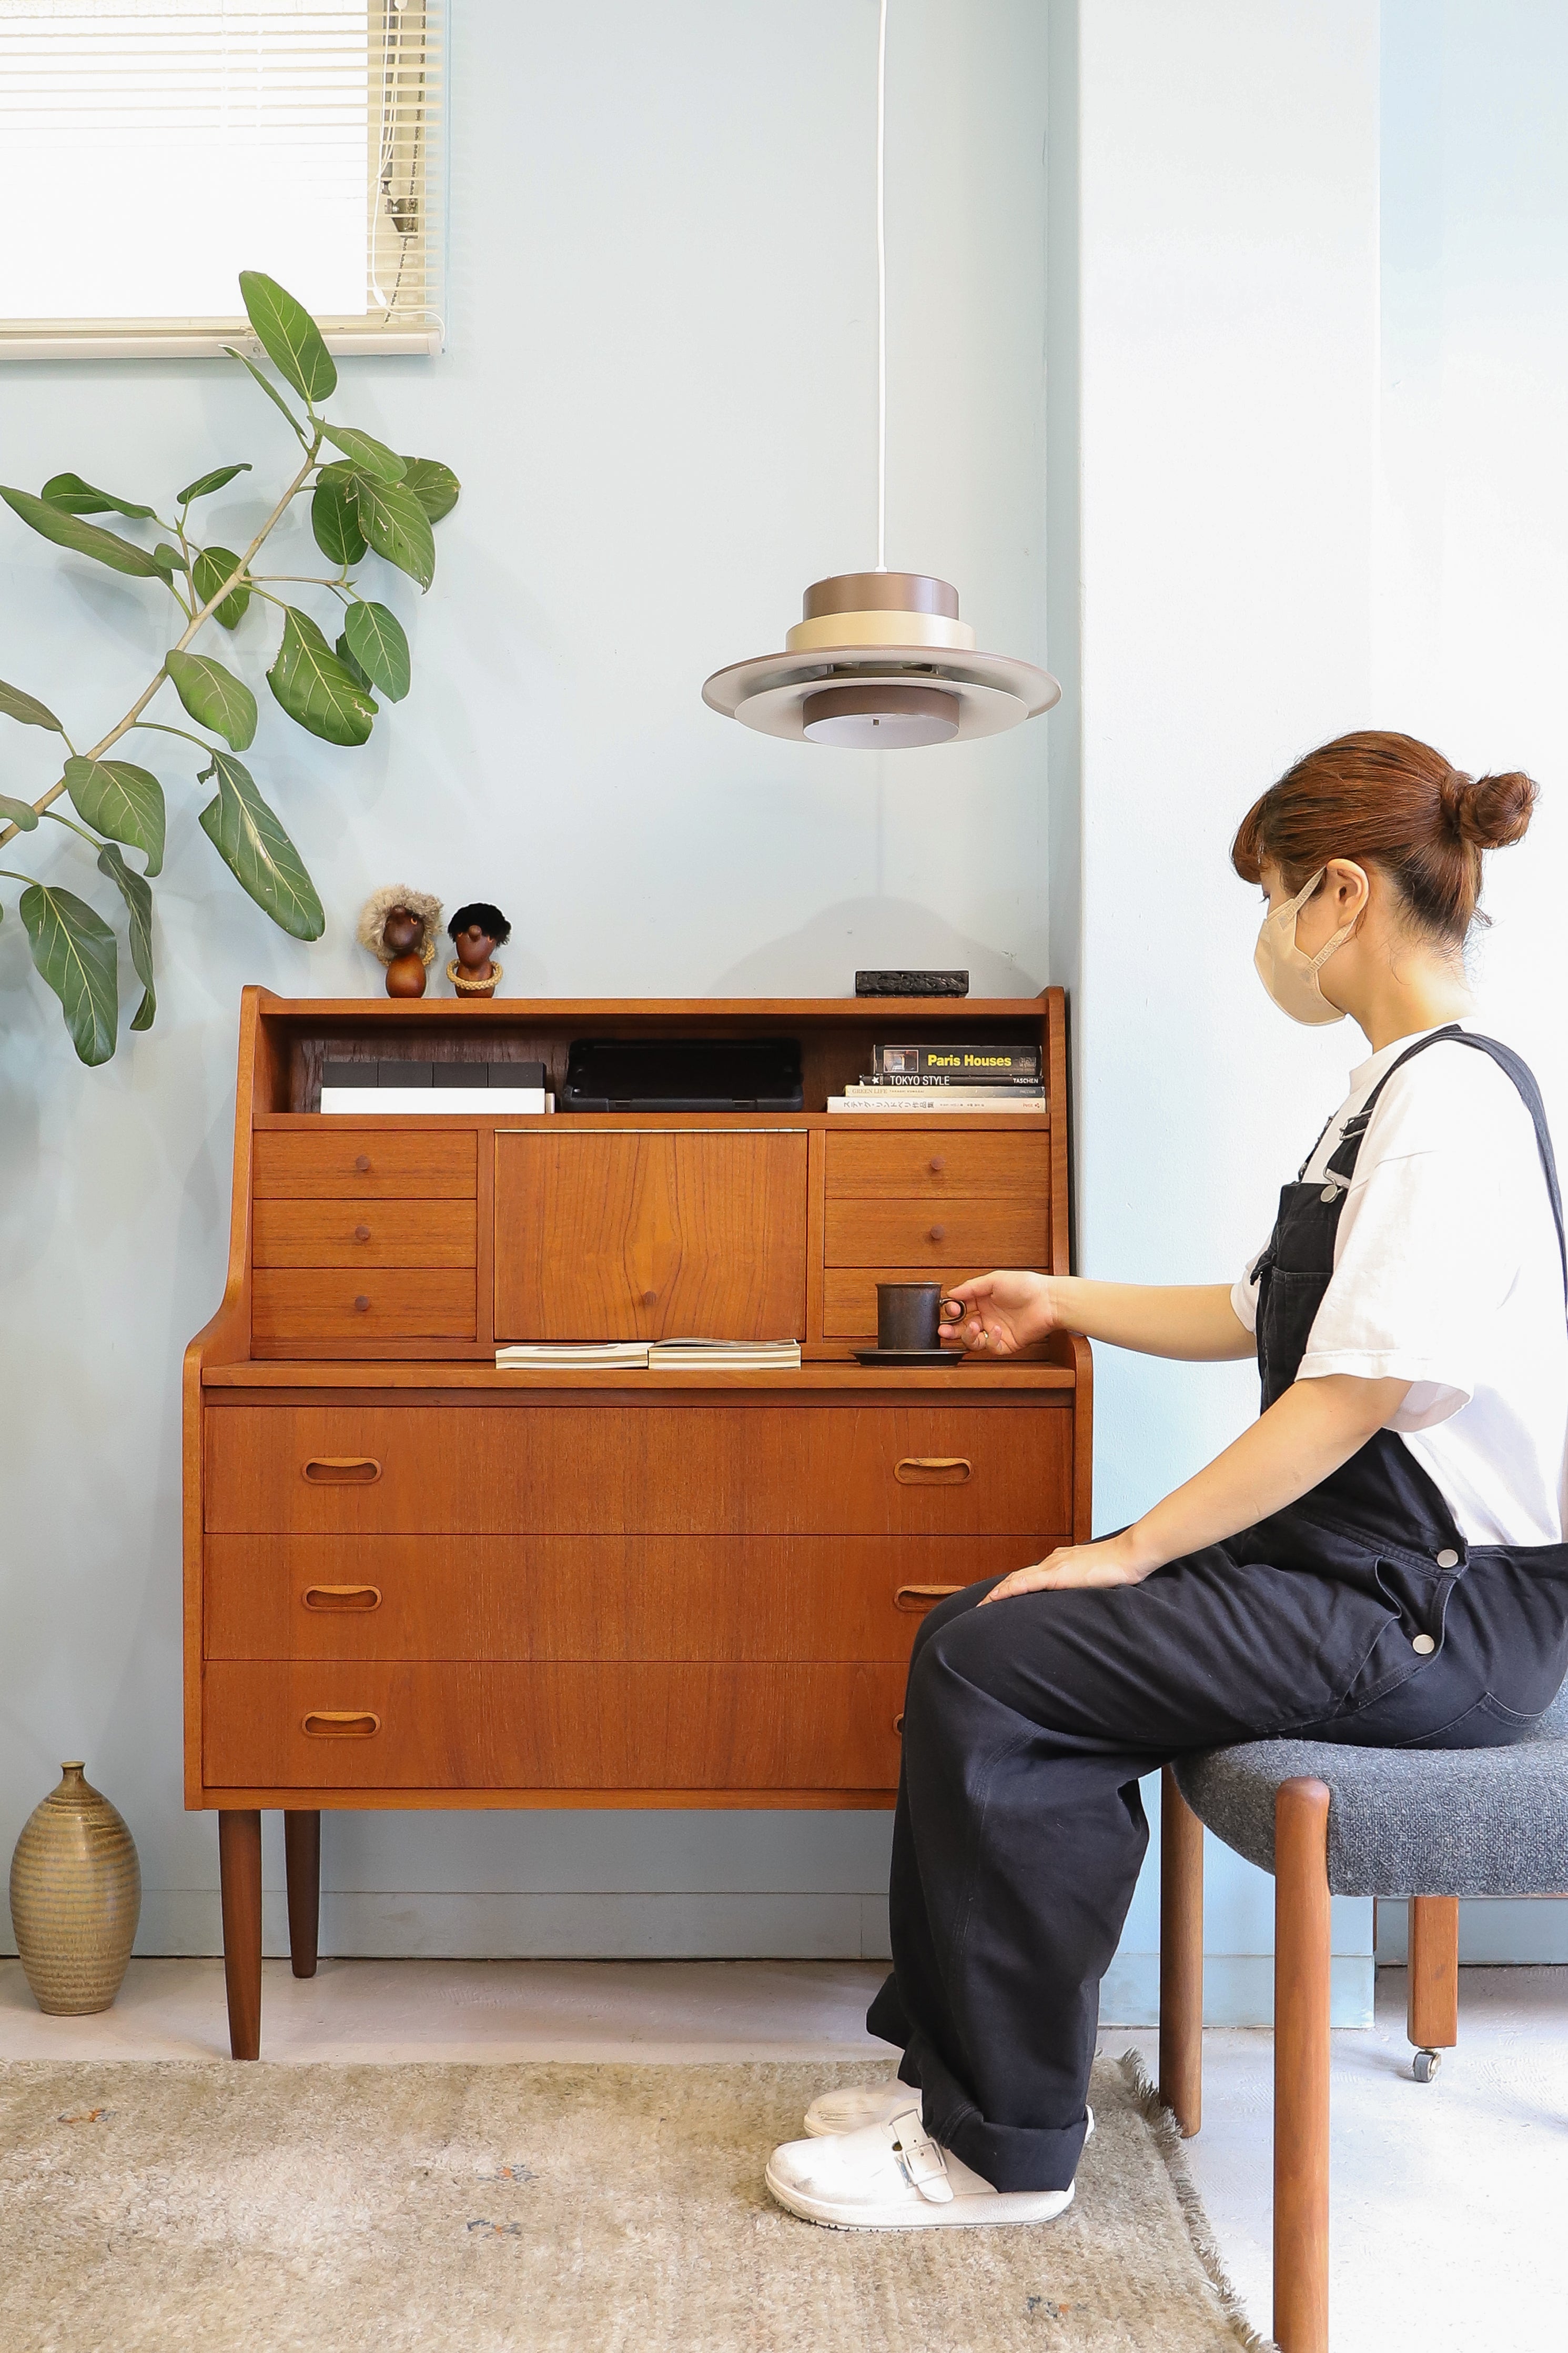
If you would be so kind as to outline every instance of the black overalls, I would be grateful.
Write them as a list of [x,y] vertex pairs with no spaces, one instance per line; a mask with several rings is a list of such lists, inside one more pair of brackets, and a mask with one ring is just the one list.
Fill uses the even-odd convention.
[[[1138,1780],[1178,1752],[1279,1736],[1384,1746],[1456,1747],[1502,1745],[1530,1731],[1568,1672],[1568,1544],[1525,1548],[1468,1546],[1432,1481],[1395,1434],[1384,1430],[1298,1502],[1252,1528],[1167,1565],[1138,1586],[1036,1592],[978,1610],[991,1579],[943,1601],[921,1625],[910,1662],[889,1892],[893,1971],[868,2010],[869,2031],[904,2048],[901,2078],[921,2087],[925,2128],[1000,2190],[1060,2189],[1071,2182],[1083,2142],[1100,1980],[1114,1954],[1148,1840]],[[1322,1181],[1285,1186],[1271,1241],[1258,1266],[1258,1348],[1265,1409],[1293,1382],[1332,1269],[1335,1230],[1368,1119],[1394,1069],[1439,1041],[1486,1052],[1508,1073],[1531,1113],[1559,1234],[1564,1230],[1552,1148],[1534,1079],[1510,1050],[1452,1028],[1421,1039],[1394,1063],[1346,1128]]]

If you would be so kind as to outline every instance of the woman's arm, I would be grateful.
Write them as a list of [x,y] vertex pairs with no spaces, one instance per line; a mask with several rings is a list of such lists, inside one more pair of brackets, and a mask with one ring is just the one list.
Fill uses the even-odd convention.
[[1011,1573],[984,1599],[991,1602],[1030,1590],[1136,1583],[1170,1561],[1227,1537],[1296,1501],[1344,1461],[1398,1410],[1410,1385],[1404,1381],[1335,1375],[1297,1380],[1266,1413],[1216,1459],[1120,1535],[1099,1543],[1059,1549],[1043,1562]]
[[943,1337],[972,1352],[1000,1358],[1060,1327],[1141,1353],[1191,1361],[1238,1359],[1255,1355],[1255,1337],[1234,1313],[1228,1285],[1143,1286],[1011,1271],[994,1272],[955,1286],[948,1296],[968,1313],[955,1317],[944,1304]]

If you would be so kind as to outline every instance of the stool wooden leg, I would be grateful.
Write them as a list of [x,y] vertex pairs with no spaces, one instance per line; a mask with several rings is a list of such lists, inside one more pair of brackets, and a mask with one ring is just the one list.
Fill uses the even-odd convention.
[[292,1974],[298,1978],[310,1978],[316,1973],[318,1956],[320,1893],[321,1813],[314,1810],[285,1810],[284,1819],[288,1911]]
[[1204,1928],[1204,1826],[1184,1799],[1171,1767],[1163,1773],[1161,1811],[1161,1933],[1159,2019],[1159,2091],[1184,2137],[1196,2135],[1201,2126]]
[[1458,1899],[1444,1897],[1415,1897],[1408,1905],[1408,1962],[1407,2036],[1417,2051],[1412,2068],[1417,2081],[1430,2081],[1436,2073],[1439,2052],[1457,2044]]
[[1275,2130],[1274,2162],[1274,2335],[1281,2353],[1328,2353],[1328,2303],[1331,1902],[1327,1873],[1327,1835],[1331,1792],[1320,1780],[1304,1778],[1284,1782],[1278,1791],[1276,1812]]
[[261,1847],[259,1810],[220,1810],[218,1817],[221,1905],[226,1979],[232,2055],[237,2060],[257,2060],[259,2053],[261,1933]]

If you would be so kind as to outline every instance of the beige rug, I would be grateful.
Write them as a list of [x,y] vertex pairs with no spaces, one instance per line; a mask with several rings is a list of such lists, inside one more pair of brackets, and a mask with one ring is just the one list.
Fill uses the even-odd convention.
[[0,2069],[0,2344],[7,2353],[1230,2353],[1259,2342],[1227,2308],[1195,2250],[1207,2237],[1195,2200],[1169,2163],[1169,2136],[1125,2066],[1100,2062],[1092,2091],[1099,2127],[1080,2167],[1076,2205],[1056,2224],[1023,2229],[887,2235],[831,2233],[788,2218],[766,2197],[761,2170],[773,2143],[797,2135],[804,2105],[828,2082],[872,2080],[884,2070],[858,2065],[279,2065],[15,2063]]

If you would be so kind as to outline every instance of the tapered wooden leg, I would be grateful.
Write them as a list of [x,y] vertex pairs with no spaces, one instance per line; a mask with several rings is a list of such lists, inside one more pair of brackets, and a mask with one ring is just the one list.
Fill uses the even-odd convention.
[[1275,2100],[1274,2126],[1274,2335],[1281,2353],[1328,2353],[1328,2315],[1331,1903],[1326,1863],[1330,1791],[1320,1780],[1302,1778],[1280,1785],[1276,1810]]
[[319,1810],[285,1810],[284,1822],[289,1926],[292,1974],[299,1978],[310,1978],[317,1972],[320,1895],[321,1816]]
[[259,1810],[220,1810],[218,1817],[221,1903],[226,1979],[232,2056],[237,2060],[257,2060],[259,2053],[261,1933],[261,1848]]
[[1183,1799],[1173,1769],[1167,1765],[1163,1774],[1161,1823],[1161,1935],[1159,2022],[1159,2090],[1184,2137],[1195,2136],[1201,2126],[1204,1926],[1204,1834],[1202,1823]]
[[1408,1957],[1407,2036],[1417,2051],[1412,2069],[1418,2081],[1431,2081],[1438,2066],[1437,2053],[1458,2043],[1458,1899],[1442,1897],[1415,1897],[1408,1905]]

